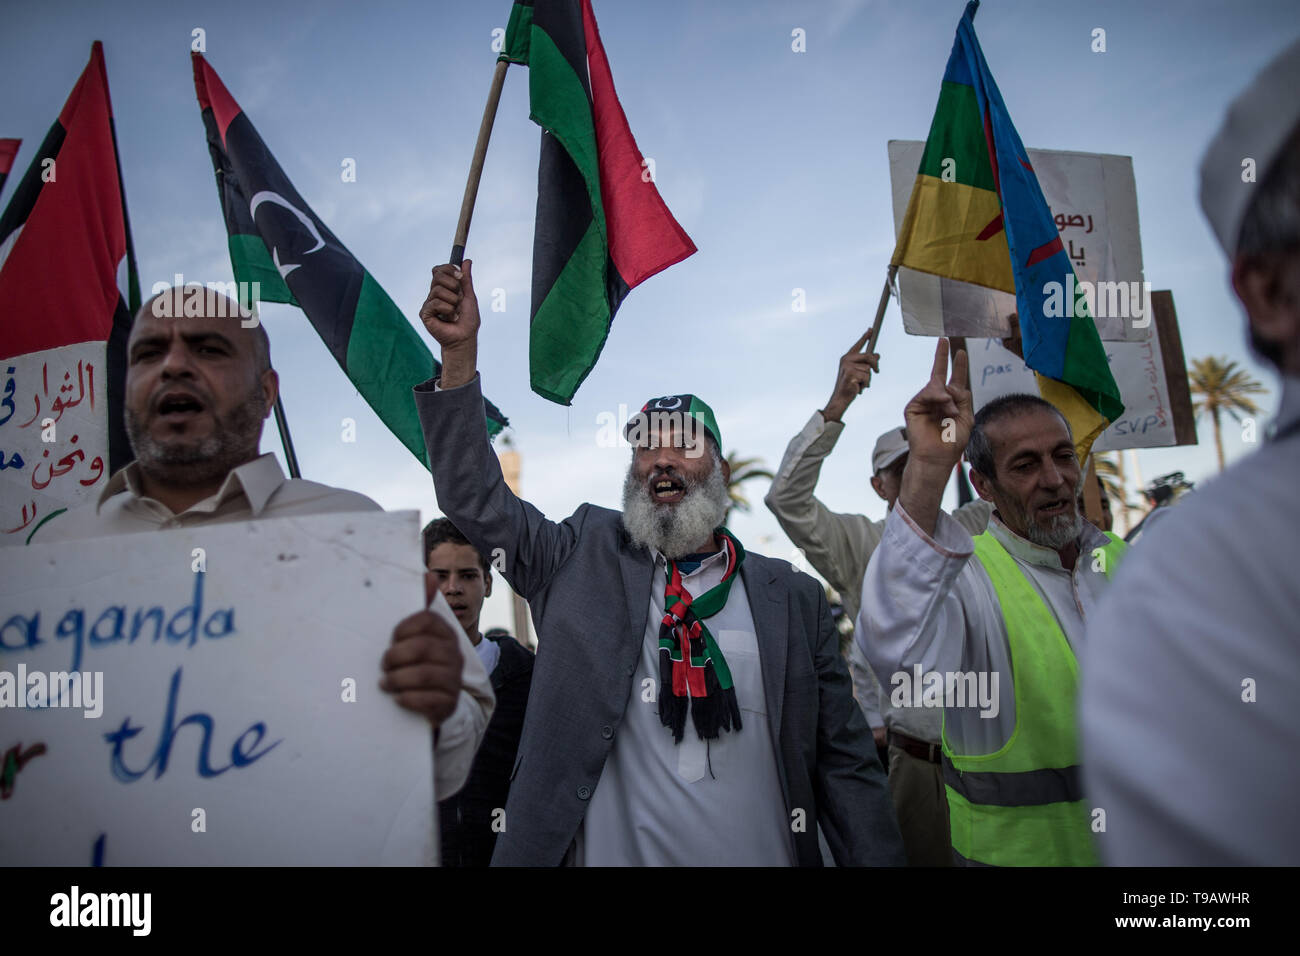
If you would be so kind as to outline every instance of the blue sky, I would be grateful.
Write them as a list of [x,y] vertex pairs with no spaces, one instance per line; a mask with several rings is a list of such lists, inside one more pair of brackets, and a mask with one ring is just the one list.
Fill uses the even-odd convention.
[[[623,106],[643,154],[654,159],[660,192],[701,251],[633,291],[621,308],[600,362],[566,409],[529,391],[526,346],[539,131],[528,119],[526,74],[510,68],[468,243],[485,320],[479,359],[486,391],[512,420],[514,443],[523,456],[525,496],[558,520],[586,501],[617,508],[628,451],[597,445],[598,416],[661,394],[695,392],[714,405],[727,447],[776,467],[789,440],[830,395],[838,357],[870,323],[893,242],[886,141],[926,138],[962,1],[887,3],[849,0],[656,0],[655,4],[595,0],[594,6]],[[210,60],[306,200],[416,323],[431,267],[447,258],[493,62],[492,29],[506,25],[509,2],[94,3],[6,4],[0,41],[0,135],[23,138],[15,179],[50,126],[98,38],[104,41],[141,283],[230,280],[224,230],[188,62],[192,31],[202,27]],[[1300,7],[1293,2],[1044,2],[985,0],[975,21],[985,56],[1026,146],[1133,156],[1147,280],[1175,295],[1187,357],[1226,354],[1269,385],[1265,408],[1277,407],[1277,378],[1249,357],[1223,257],[1197,204],[1197,166],[1227,104],[1262,66],[1300,33]],[[263,311],[304,476],[366,493],[385,506],[437,514],[429,476],[371,414],[299,311],[270,305]],[[823,472],[820,495],[833,510],[885,514],[867,482],[870,447],[878,433],[901,422],[902,406],[927,376],[933,341],[908,337],[892,304],[881,337],[882,373],[846,415],[847,431]],[[733,518],[734,531],[753,550],[788,557],[792,547],[761,503],[766,481],[746,486],[756,510]],[[1207,423],[1199,447],[1140,452],[1144,479],[1179,468],[1198,481],[1216,470]],[[1224,434],[1229,460],[1251,450],[1234,424]],[[505,623],[506,604],[493,599],[485,623]],[[505,312],[486,311],[492,289],[505,289]],[[357,420],[357,442],[343,443],[340,422]],[[1089,49],[1095,27],[1106,29],[1106,53]],[[356,182],[340,178],[344,158],[356,160]],[[806,31],[806,53],[791,51],[795,28]],[[790,308],[795,288],[806,290],[807,311]],[[279,448],[271,428],[263,448]]]

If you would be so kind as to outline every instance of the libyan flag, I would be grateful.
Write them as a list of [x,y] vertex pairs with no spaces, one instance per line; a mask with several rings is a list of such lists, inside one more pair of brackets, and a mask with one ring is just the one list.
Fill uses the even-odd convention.
[[3,190],[4,183],[11,169],[19,147],[21,143],[21,139],[0,138],[0,191]]
[[1041,395],[1063,412],[1071,426],[1079,459],[1083,462],[1095,438],[1123,412],[1123,404],[1094,320],[1081,296],[1067,310],[1055,308],[1065,291],[1080,288],[1025,150],[983,56],[972,22],[979,2],[973,0],[962,16],[941,86],[939,99],[892,261],[896,265],[1015,294],[1025,362],[1036,374]]
[[[226,224],[233,273],[241,288],[244,299],[298,305],[362,396],[390,430],[427,467],[426,451],[411,388],[440,373],[440,364],[390,297],[308,206],[285,175],[248,118],[200,53],[192,54],[194,80]],[[489,435],[496,434],[509,423],[491,402],[486,402]]]
[[[109,459],[110,474],[133,459],[123,420],[127,343],[134,311],[141,302],[117,151],[103,46],[95,41],[88,64],[15,189],[0,222],[0,359],[87,342],[106,341]],[[127,259],[128,296],[124,297],[118,286],[117,273],[123,258]],[[0,173],[13,160],[0,145]]]
[[695,253],[696,247],[665,205],[642,158],[618,99],[589,0],[519,0],[512,9],[501,59],[529,66],[530,118],[542,127],[534,246],[530,335],[530,374],[533,391],[566,406],[599,357],[617,309],[630,290],[649,277]]

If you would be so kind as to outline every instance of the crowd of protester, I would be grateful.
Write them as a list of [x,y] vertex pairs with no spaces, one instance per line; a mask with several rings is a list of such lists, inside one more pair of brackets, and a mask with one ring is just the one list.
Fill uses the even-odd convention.
[[[423,531],[428,602],[445,604],[460,626],[424,607],[400,621],[380,662],[384,689],[434,727],[442,859],[445,865],[901,865],[1294,864],[1300,861],[1300,829],[1289,803],[1297,789],[1300,589],[1286,552],[1300,509],[1300,55],[1297,44],[1266,69],[1234,103],[1201,164],[1202,207],[1225,253],[1253,351],[1276,369],[1284,386],[1275,430],[1263,447],[1173,509],[1133,546],[1083,516],[1084,469],[1065,416],[1037,395],[1008,395],[974,409],[965,354],[939,339],[931,371],[903,410],[872,409],[881,431],[871,455],[869,485],[888,506],[884,521],[829,511],[814,494],[822,463],[839,443],[866,457],[842,417],[880,366],[861,340],[841,359],[832,396],[792,439],[765,501],[795,545],[840,596],[854,629],[846,660],[822,584],[783,561],[751,552],[724,525],[729,473],[716,414],[695,394],[652,397],[627,426],[632,450],[619,511],[587,504],[554,522],[509,490],[487,437],[477,358],[479,316],[470,263],[436,267],[421,319],[441,348],[442,374],[414,390],[441,517]],[[265,332],[214,314],[161,319],[152,306],[172,288],[142,306],[128,346],[126,418],[136,462],[114,475],[99,500],[52,525],[41,541],[298,515],[379,509],[368,497],[285,476],[257,444],[278,389]],[[530,604],[538,653],[503,632],[480,632],[481,610],[500,577]],[[979,498],[949,514],[941,508],[943,491],[963,458]],[[1242,179],[1242,157],[1254,159],[1259,181]]]

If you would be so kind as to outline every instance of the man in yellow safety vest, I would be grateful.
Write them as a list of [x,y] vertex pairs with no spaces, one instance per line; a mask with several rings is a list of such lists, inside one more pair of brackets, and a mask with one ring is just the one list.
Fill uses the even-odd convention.
[[[944,707],[943,760],[955,863],[979,865],[1086,865],[1096,863],[1088,811],[1081,790],[1074,698],[1085,626],[1125,547],[1082,519],[1076,502],[1083,477],[1069,425],[1057,409],[1036,395],[1009,395],[988,403],[975,415],[966,382],[967,356],[958,351],[947,383],[948,341],[940,340],[930,381],[904,409],[910,450],[899,496],[865,577],[856,637],[895,706]],[[987,531],[975,537],[940,510],[943,491],[964,450],[976,492],[996,506]]]

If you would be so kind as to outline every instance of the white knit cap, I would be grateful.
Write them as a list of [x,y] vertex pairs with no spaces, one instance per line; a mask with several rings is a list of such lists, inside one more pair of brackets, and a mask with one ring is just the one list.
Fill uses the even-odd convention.
[[909,452],[909,446],[905,428],[899,426],[879,436],[874,448],[872,456],[872,467],[874,476]]
[[[1300,121],[1300,43],[1299,39],[1271,62],[1230,106],[1224,122],[1207,149],[1200,167],[1200,204],[1229,260],[1234,258],[1244,216],[1257,185],[1278,158],[1283,146]],[[1245,159],[1254,160],[1254,182],[1243,181]]]

